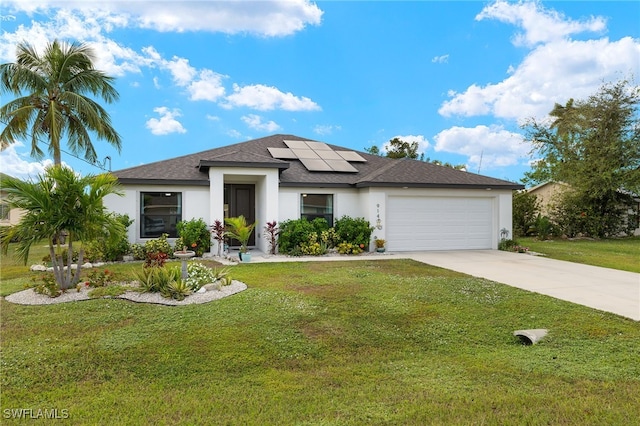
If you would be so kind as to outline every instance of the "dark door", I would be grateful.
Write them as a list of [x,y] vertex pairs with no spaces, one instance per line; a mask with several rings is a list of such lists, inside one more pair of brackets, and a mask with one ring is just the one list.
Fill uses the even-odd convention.
[[[249,224],[255,222],[255,185],[251,184],[225,184],[225,198],[224,203],[229,206],[229,217],[237,217],[241,215],[244,216]],[[255,229],[248,243],[249,246],[255,246]],[[231,240],[231,246],[239,246],[239,243],[235,240]]]

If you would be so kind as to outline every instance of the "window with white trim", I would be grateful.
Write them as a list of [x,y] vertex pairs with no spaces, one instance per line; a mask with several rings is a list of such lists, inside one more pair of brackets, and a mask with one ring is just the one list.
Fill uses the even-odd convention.
[[310,221],[311,221],[319,217],[325,218],[330,226],[333,226],[333,194],[311,194],[303,193],[301,196],[301,218],[305,218]]
[[156,238],[166,233],[171,238],[178,238],[176,225],[182,218],[182,193],[178,192],[140,192],[140,238]]

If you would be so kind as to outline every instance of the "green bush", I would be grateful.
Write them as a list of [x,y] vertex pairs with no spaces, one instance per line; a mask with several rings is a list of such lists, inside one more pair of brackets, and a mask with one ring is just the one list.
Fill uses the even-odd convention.
[[514,236],[526,236],[535,225],[536,219],[539,215],[539,202],[536,195],[523,191],[514,191],[513,196],[512,218],[513,220],[513,230]]
[[146,258],[146,253],[144,244],[135,243],[130,245],[130,251],[133,256],[135,260],[145,260]]
[[192,219],[187,221],[180,221],[176,226],[178,232],[179,238],[176,242],[175,249],[177,250],[181,250],[186,246],[188,250],[192,250],[196,252],[196,256],[201,257],[204,252],[209,252],[211,245],[211,233],[207,224],[201,219]]
[[368,249],[372,232],[374,228],[370,226],[369,222],[362,218],[355,218],[355,219],[345,215],[345,216],[335,221],[335,231],[338,243],[343,243],[344,242],[356,245],[363,249]]
[[364,250],[364,244],[357,244],[345,242],[344,242],[337,244],[337,249],[338,253],[343,254],[359,254],[363,252]]
[[323,218],[317,218],[312,221],[308,221],[305,217],[300,219],[285,221],[280,224],[280,232],[278,240],[278,245],[281,252],[287,254],[297,253],[306,254],[301,251],[301,247],[305,244],[309,244],[310,235],[316,235],[317,240],[321,239],[321,236],[325,231],[328,235],[329,227],[328,222]]
[[130,252],[130,247],[127,235],[127,228],[134,222],[125,214],[118,214],[114,213],[112,214],[123,226],[123,232],[117,235],[111,235],[84,243],[83,246],[85,253],[84,257],[88,262],[103,261],[115,261],[122,260],[122,257]]
[[154,253],[162,253],[166,255],[172,255],[173,251],[171,246],[167,239],[168,234],[162,234],[160,238],[150,240],[145,242],[144,247],[145,254]]
[[59,286],[54,277],[52,273],[47,273],[39,276],[38,278],[34,277],[32,279],[33,284],[31,286],[36,293],[43,294],[47,295],[53,298],[60,296],[63,293]]

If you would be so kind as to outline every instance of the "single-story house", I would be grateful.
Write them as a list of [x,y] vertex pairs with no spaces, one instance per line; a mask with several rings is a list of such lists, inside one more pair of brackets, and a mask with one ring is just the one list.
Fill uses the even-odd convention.
[[105,200],[106,207],[114,212],[128,215],[136,221],[129,229],[129,241],[142,242],[165,233],[176,238],[176,222],[200,218],[210,225],[216,220],[242,215],[257,223],[251,244],[261,251],[268,251],[268,245],[263,232],[266,223],[275,220],[280,222],[291,219],[325,217],[330,224],[345,215],[355,218],[364,217],[375,228],[372,236],[385,240],[389,251],[451,250],[464,249],[497,249],[502,229],[512,231],[512,191],[524,187],[515,183],[410,159],[393,159],[361,152],[292,135],[279,134],[113,172],[124,189],[124,197],[110,195]]
[[3,188],[2,181],[9,176],[0,172],[0,226],[11,226],[15,225],[19,222],[26,212],[22,209],[10,208],[9,204],[7,200],[8,194]]
[[[529,194],[535,194],[539,203],[540,213],[544,216],[550,216],[559,203],[563,194],[572,188],[568,183],[549,181],[530,188],[526,190]],[[622,195],[630,198],[631,204],[627,212],[629,220],[635,221],[636,227],[633,235],[640,236],[640,197],[625,191],[617,191]]]

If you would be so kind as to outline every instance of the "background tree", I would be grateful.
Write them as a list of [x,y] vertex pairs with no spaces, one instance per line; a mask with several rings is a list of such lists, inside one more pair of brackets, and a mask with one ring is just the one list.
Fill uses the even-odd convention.
[[513,229],[514,237],[518,237],[527,236],[530,231],[535,227],[537,218],[539,214],[539,203],[536,195],[523,191],[514,191],[513,196],[512,217],[513,215]]
[[[7,201],[12,208],[19,208],[27,211],[17,225],[2,229],[1,241],[3,252],[7,253],[10,240],[18,240],[16,254],[18,258],[26,263],[32,244],[40,244],[42,240],[48,241],[55,280],[62,290],[75,286],[79,281],[81,269],[64,268],[65,260],[59,243],[54,243],[54,239],[63,229],[68,234],[66,240],[66,264],[71,265],[75,241],[89,241],[93,239],[106,236],[117,239],[125,232],[124,226],[114,215],[108,214],[103,204],[104,197],[110,194],[120,194],[115,176],[108,174],[79,176],[68,167],[48,167],[35,183],[21,181],[15,178],[3,179],[3,190],[7,192]],[[77,264],[83,264],[84,250],[80,247]]]
[[49,152],[57,166],[61,164],[61,140],[66,137],[68,147],[73,154],[82,156],[91,163],[97,162],[97,155],[90,137],[91,131],[120,151],[121,138],[112,126],[110,117],[106,110],[88,95],[100,97],[107,103],[115,102],[119,96],[112,84],[114,79],[93,67],[94,55],[92,50],[87,44],[67,43],[55,40],[46,47],[41,57],[29,43],[22,43],[17,46],[17,62],[0,64],[0,93],[10,93],[18,97],[0,108],[0,120],[6,124],[0,135],[0,148],[4,149],[20,139],[31,140],[31,155],[35,158],[42,158],[44,154],[39,145],[41,137],[47,140]]
[[[454,165],[448,162],[443,162],[439,160],[432,160],[429,158],[425,158],[423,153],[418,154],[419,145],[418,142],[407,142],[397,138],[393,138],[387,143],[388,148],[385,155],[386,157],[395,159],[406,158],[415,159],[421,161],[429,162],[434,164],[452,168],[459,170],[466,171],[466,165],[462,164]],[[383,155],[379,148],[375,145],[364,149],[365,151],[373,155],[383,156]]]
[[525,127],[527,138],[533,145],[533,154],[541,158],[525,176],[524,182],[528,184],[542,183],[548,180],[567,183],[571,188],[560,208],[568,209],[567,203],[574,203],[570,211],[579,211],[582,218],[589,214],[589,227],[583,231],[595,236],[602,237],[616,234],[623,230],[625,224],[624,209],[620,207],[630,200],[629,193],[640,194],[640,133],[639,114],[640,88],[632,86],[626,79],[612,84],[604,84],[597,93],[584,100],[569,100],[565,106],[556,104],[550,114],[551,119],[540,122],[531,119]]
[[388,142],[388,146],[386,156],[390,158],[405,158],[418,159],[418,149],[419,147],[418,142],[407,142],[402,140],[398,138],[393,138]]

